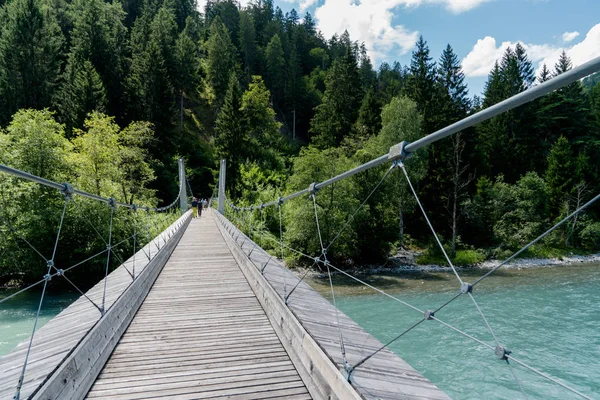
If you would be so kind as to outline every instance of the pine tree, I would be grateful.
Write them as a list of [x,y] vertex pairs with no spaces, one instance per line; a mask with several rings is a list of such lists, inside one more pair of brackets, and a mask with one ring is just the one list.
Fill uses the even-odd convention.
[[217,18],[221,21],[227,29],[227,32],[233,44],[237,47],[239,44],[238,35],[240,24],[240,16],[237,4],[234,0],[210,0],[206,3],[205,10],[205,22],[206,26],[211,26]]
[[228,89],[232,74],[235,68],[235,58],[234,54],[235,50],[225,26],[217,16],[212,23],[210,30],[210,35],[205,44],[206,53],[206,57],[204,65],[205,78],[204,82],[205,94],[211,104],[217,109],[221,106],[226,93]]
[[367,92],[362,102],[359,112],[357,121],[355,125],[355,130],[360,138],[366,138],[378,134],[382,125],[381,118],[382,105],[376,93],[375,89],[372,86]]
[[68,134],[75,128],[81,129],[88,114],[93,111],[97,111],[103,113],[106,111],[107,101],[105,88],[99,75],[90,61],[86,60],[81,63],[76,56],[72,55],[70,58],[66,68],[64,81],[56,97],[55,103],[61,117],[60,120],[66,124]]
[[553,77],[552,76],[545,63],[544,63],[540,72],[540,74],[538,78],[538,82],[541,83],[543,83],[551,79]]
[[228,186],[231,196],[236,196],[238,192],[239,169],[241,164],[247,153],[248,145],[248,136],[242,110],[242,99],[240,87],[236,75],[232,74],[227,92],[221,109],[217,118],[215,131],[216,135],[215,140],[215,147],[219,158],[227,158],[227,173]]
[[435,64],[429,54],[429,49],[425,40],[421,35],[419,39],[416,43],[416,48],[412,55],[410,70],[410,74],[407,84],[407,94],[417,103],[418,109],[424,119],[423,127],[426,134],[433,132],[440,123],[436,115],[436,103]]
[[[589,138],[589,126],[587,116],[589,108],[584,93],[582,82],[578,81],[556,91],[554,113],[554,123],[552,127],[557,133],[566,137],[571,143],[585,145]],[[560,56],[558,61],[555,66],[555,77],[565,72],[572,68],[572,62],[564,50]]]
[[254,22],[251,16],[248,12],[242,11],[240,14],[240,30],[239,34],[240,46],[240,51],[242,56],[245,78],[249,83],[250,77],[254,74],[257,54],[256,37],[255,33]]
[[376,78],[376,74],[374,70],[370,59],[367,53],[366,47],[363,41],[360,47],[359,60],[359,67],[361,79],[364,91],[366,92],[374,85]]
[[452,47],[448,44],[441,56],[437,73],[438,77],[438,81],[442,86],[445,94],[449,96],[451,108],[445,119],[449,123],[454,122],[465,117],[470,107],[470,100],[468,97],[468,91],[467,86],[464,82],[465,76],[457,56],[453,51]]
[[551,204],[555,214],[558,215],[563,202],[567,200],[567,196],[572,189],[574,181],[575,169],[571,147],[566,137],[560,136],[557,141],[553,144],[547,159],[548,165],[545,176],[545,180],[549,188]]
[[284,97],[285,79],[285,69],[286,65],[285,61],[283,48],[280,37],[277,33],[270,41],[265,51],[266,67],[267,72],[265,77],[268,86],[273,96],[273,102],[276,108],[280,110],[282,109]]
[[192,18],[188,17],[185,28],[179,35],[175,45],[174,57],[175,59],[175,69],[173,79],[175,89],[179,96],[179,131],[181,136],[183,126],[184,97],[192,95],[197,88],[199,79],[197,72],[199,60],[198,48],[193,38],[193,33],[194,22]]
[[355,56],[351,48],[347,47],[345,56],[335,60],[327,75],[326,88],[322,103],[315,108],[315,115],[311,122],[310,132],[314,134],[314,143],[321,148],[326,148],[339,145],[349,133],[358,116],[363,94],[360,83],[360,77]]
[[[124,90],[123,85],[126,60],[125,56],[127,31],[124,24],[125,14],[119,3],[108,3],[101,0],[77,0],[72,4],[73,28],[71,36],[70,58],[76,58],[78,63],[82,64],[86,59],[90,61],[102,80],[107,92],[108,110],[111,115],[121,118],[124,100],[123,95]],[[70,77],[64,76],[64,80]]]
[[33,108],[40,109],[50,106],[60,71],[64,38],[53,13],[46,11],[41,0],[15,0],[5,4],[5,23],[0,29],[0,124],[4,124],[9,121],[10,116],[20,108]]

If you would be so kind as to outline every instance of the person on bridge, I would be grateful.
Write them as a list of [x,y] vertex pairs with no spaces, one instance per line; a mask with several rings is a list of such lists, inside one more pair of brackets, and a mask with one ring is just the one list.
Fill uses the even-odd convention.
[[198,201],[194,196],[192,200],[193,218],[197,218],[198,214]]
[[203,205],[203,201],[202,199],[198,199],[198,203],[197,209],[198,213],[198,217],[201,217]]

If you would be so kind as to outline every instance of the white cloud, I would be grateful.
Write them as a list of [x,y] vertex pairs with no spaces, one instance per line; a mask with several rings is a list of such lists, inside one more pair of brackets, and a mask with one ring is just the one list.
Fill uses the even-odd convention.
[[[520,42],[525,48],[529,58],[537,67],[538,73],[544,63],[552,70],[563,49],[571,59],[574,66],[580,65],[596,57],[600,56],[600,24],[597,24],[589,30],[583,41],[570,47],[562,47],[545,44],[527,44]],[[471,51],[462,61],[463,70],[468,77],[487,76],[496,61],[500,60],[507,47],[514,47],[517,42],[506,41],[497,46],[495,38],[488,36],[478,40]]]
[[576,37],[580,35],[580,33],[576,31],[572,32],[567,32],[563,33],[562,38],[564,42],[569,42],[573,41]]
[[350,0],[326,0],[324,4],[316,9],[315,16],[318,27],[327,38],[347,30],[353,40],[364,41],[370,56],[375,63],[382,61],[385,57],[390,56],[393,51],[405,54],[411,50],[418,36],[418,32],[409,30],[401,25],[392,25],[393,14],[392,10],[406,0],[365,0],[361,3]]
[[[317,7],[315,14],[317,26],[328,39],[336,33],[340,34],[347,29],[352,39],[365,43],[370,57],[376,65],[387,58],[396,58],[395,53],[402,55],[411,51],[418,37],[418,32],[411,30],[400,24],[393,24],[394,10],[402,6],[412,8],[427,4],[434,5],[441,5],[453,13],[459,13],[467,11],[489,0],[326,0],[323,4]],[[319,0],[300,0],[300,9],[304,10],[317,2]]]

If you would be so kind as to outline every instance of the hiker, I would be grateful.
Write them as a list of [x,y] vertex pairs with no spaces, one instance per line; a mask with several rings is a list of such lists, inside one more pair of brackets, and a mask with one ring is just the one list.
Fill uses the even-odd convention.
[[197,218],[198,214],[198,200],[194,197],[193,196],[192,202],[193,214],[193,218]]
[[201,217],[203,205],[203,201],[204,200],[200,199],[198,201],[198,216]]

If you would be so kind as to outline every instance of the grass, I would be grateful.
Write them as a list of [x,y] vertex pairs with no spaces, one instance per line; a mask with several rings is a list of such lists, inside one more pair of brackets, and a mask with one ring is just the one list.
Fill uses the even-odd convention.
[[[471,266],[483,262],[485,259],[485,255],[483,252],[476,250],[457,250],[455,258],[450,258],[453,264],[461,266]],[[428,250],[415,259],[418,265],[447,265],[447,262],[443,255],[439,254],[431,254]]]

